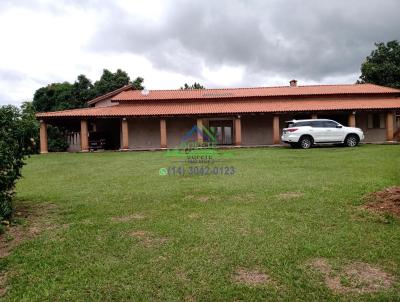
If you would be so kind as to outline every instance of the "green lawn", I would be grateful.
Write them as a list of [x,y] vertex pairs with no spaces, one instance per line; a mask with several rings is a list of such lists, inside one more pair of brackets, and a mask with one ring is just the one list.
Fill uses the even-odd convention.
[[[235,175],[183,176],[159,176],[159,168],[182,165],[162,152],[146,152],[71,154],[51,154],[31,157],[23,170],[23,179],[18,182],[16,204],[40,205],[55,204],[55,208],[46,214],[49,221],[57,227],[49,228],[15,248],[9,256],[0,260],[0,270],[10,272],[7,292],[3,299],[11,301],[125,301],[129,300],[140,301],[332,301],[400,301],[400,221],[396,218],[381,216],[360,209],[365,194],[391,186],[400,184],[400,146],[366,146],[354,148],[316,148],[308,150],[281,148],[243,149],[227,150],[232,156],[223,157],[217,166],[234,166]],[[357,294],[333,292],[325,284],[323,275],[308,265],[314,258],[325,258],[334,268],[358,261],[379,267],[397,278],[389,289],[374,293]],[[237,269],[257,270],[268,275],[270,282],[251,286],[234,281]]]

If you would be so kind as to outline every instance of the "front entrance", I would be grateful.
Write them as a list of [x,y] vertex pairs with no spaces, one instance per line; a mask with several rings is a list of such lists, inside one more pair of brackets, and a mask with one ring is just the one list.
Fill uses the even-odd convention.
[[233,143],[233,121],[231,120],[210,120],[209,122],[209,126],[210,130],[215,136],[217,145],[232,145]]

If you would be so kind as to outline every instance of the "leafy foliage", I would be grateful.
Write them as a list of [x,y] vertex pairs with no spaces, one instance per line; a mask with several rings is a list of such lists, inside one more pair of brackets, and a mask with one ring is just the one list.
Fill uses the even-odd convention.
[[38,153],[39,149],[39,123],[35,116],[35,110],[33,106],[32,102],[24,102],[21,106],[21,122],[20,126],[23,130],[24,136],[24,144],[26,152],[30,154]]
[[107,93],[115,90],[129,84],[130,82],[130,78],[126,72],[119,69],[114,73],[113,73],[106,69],[104,69],[101,77],[100,80],[96,81],[94,84],[95,97],[106,94]]
[[204,89],[206,88],[199,83],[195,82],[192,85],[188,85],[186,82],[183,87],[179,88],[182,90],[198,89]]
[[39,89],[35,92],[33,100],[33,106],[37,112],[45,112],[70,109],[81,108],[86,107],[86,102],[94,98],[115,90],[127,85],[131,84],[134,89],[143,89],[143,78],[138,77],[131,83],[130,78],[126,72],[119,69],[114,73],[104,68],[102,75],[99,80],[92,84],[91,80],[84,75],[79,75],[76,81],[72,84],[68,82],[58,83],[53,83]]
[[24,104],[22,112],[16,107],[10,105],[0,107],[0,219],[10,219],[12,212],[12,198],[14,194],[14,189],[16,181],[21,177],[21,170],[24,164],[24,157],[32,152],[32,146],[35,142],[33,126],[30,111],[30,105]]
[[385,43],[375,43],[376,49],[373,50],[361,67],[361,74],[359,83],[371,83],[396,88],[400,88],[400,46],[399,41],[396,40]]
[[48,136],[48,150],[52,152],[62,152],[66,151],[68,147],[68,143],[67,143],[63,128],[56,127],[56,126],[49,125],[47,126]]

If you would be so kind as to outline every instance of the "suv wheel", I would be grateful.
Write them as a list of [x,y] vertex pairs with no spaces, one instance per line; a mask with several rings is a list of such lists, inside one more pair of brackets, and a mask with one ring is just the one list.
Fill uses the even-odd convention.
[[299,146],[303,149],[309,149],[312,145],[312,141],[310,137],[308,136],[304,136],[306,137],[302,137],[299,141]]
[[350,134],[352,135],[348,135],[345,140],[345,145],[348,147],[354,147],[358,145],[359,141],[358,137],[356,135]]

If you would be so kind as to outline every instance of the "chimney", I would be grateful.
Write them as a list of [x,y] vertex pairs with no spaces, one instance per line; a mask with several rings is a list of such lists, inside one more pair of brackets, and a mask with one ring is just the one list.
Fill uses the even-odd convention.
[[294,79],[290,81],[290,87],[297,87],[297,80]]

